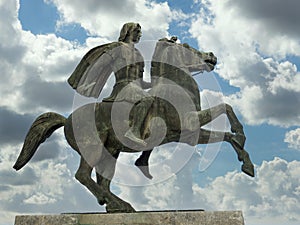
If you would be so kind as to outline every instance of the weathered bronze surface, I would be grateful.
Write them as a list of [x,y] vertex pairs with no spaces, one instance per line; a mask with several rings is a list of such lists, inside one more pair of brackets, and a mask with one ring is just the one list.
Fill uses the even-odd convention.
[[176,224],[177,225],[197,225],[201,224],[210,225],[244,225],[243,213],[239,211],[230,211],[210,212],[191,210],[193,211],[168,211],[146,212],[140,212],[128,214],[123,213],[113,214],[74,214],[52,215],[26,216],[17,216],[16,218],[15,225],[23,225],[27,224],[34,225],[38,225],[42,224],[47,225],[97,225],[99,224],[108,225],[170,225]]
[[[238,120],[231,106],[227,104],[222,104],[201,111],[199,89],[192,76],[191,72],[212,71],[217,62],[216,58],[213,53],[200,52],[186,44],[178,44],[175,37],[168,39],[161,39],[157,42],[151,65],[151,84],[143,81],[144,62],[140,53],[133,45],[139,41],[141,34],[141,28],[139,24],[129,23],[124,25],[121,31],[119,41],[97,47],[89,51],[83,58],[67,82],[80,94],[90,97],[98,97],[109,75],[113,72],[116,78],[116,83],[110,96],[101,102],[92,103],[82,106],[73,112],[68,118],[53,112],[44,113],[35,120],[27,135],[21,152],[14,167],[17,170],[21,169],[32,157],[41,143],[60,127],[64,126],[65,137],[72,148],[80,154],[81,162],[75,177],[80,182],[88,188],[101,205],[106,205],[107,212],[135,212],[134,208],[128,203],[119,198],[110,191],[110,184],[115,172],[116,161],[120,152],[143,152],[136,164],[148,178],[152,177],[149,171],[148,162],[152,149],[157,146],[171,142],[180,142],[192,145],[226,141],[231,144],[238,156],[238,160],[242,162],[242,171],[249,175],[254,177],[254,169],[248,153],[244,149],[245,137],[242,124]],[[231,127],[231,132],[212,131],[201,128],[222,114],[227,114]],[[97,183],[91,177],[92,168],[96,168]],[[163,124],[160,119],[154,124],[152,118],[162,118]],[[145,90],[151,87],[150,92]]]

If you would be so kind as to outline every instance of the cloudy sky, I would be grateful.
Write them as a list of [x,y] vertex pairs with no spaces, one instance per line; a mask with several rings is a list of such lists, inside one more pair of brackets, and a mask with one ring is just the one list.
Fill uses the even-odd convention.
[[[125,22],[133,21],[141,23],[143,34],[141,42],[153,41],[163,37],[178,36],[179,40],[203,51],[212,51],[218,58],[218,65],[214,72],[196,76],[202,94],[203,104],[221,99],[232,105],[243,124],[247,138],[245,147],[255,165],[256,178],[251,178],[240,172],[240,165],[232,148],[226,143],[209,147],[200,145],[194,148],[184,145],[176,146],[178,152],[187,151],[188,156],[173,173],[144,186],[137,185],[134,181],[140,179],[140,172],[132,166],[127,184],[122,169],[117,169],[117,176],[111,188],[117,195],[130,202],[138,210],[191,209],[220,210],[242,210],[247,225],[299,224],[300,220],[300,74],[300,15],[298,11],[300,4],[299,0],[239,0],[180,0],[176,1],[128,0],[121,1],[87,0],[14,0],[10,1],[0,0],[0,97],[0,225],[13,224],[15,215],[22,214],[105,211],[94,198],[74,177],[80,159],[67,144],[60,129],[40,147],[33,159],[20,172],[15,172],[12,167],[19,153],[26,133],[34,119],[43,112],[53,111],[66,116],[71,113],[75,94],[66,81],[81,58],[92,47],[117,40],[120,29]],[[170,145],[156,149],[153,153],[150,169],[154,176],[169,169],[165,159],[169,157],[174,146]],[[120,158],[124,165],[131,164],[138,155],[123,154]]]

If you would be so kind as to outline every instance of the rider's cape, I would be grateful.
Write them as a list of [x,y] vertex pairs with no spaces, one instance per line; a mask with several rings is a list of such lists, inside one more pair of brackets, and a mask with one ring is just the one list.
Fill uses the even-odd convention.
[[80,94],[87,97],[93,97],[98,98],[108,78],[112,72],[112,62],[113,58],[109,56],[109,52],[114,48],[121,44],[118,42],[111,43],[98,46],[92,49],[86,53],[69,78],[68,82],[72,87],[74,89]]

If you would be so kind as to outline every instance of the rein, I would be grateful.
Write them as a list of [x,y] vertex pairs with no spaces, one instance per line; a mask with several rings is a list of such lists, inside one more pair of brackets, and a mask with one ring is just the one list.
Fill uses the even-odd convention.
[[192,74],[193,77],[198,75],[204,72],[202,71],[200,71],[194,74]]

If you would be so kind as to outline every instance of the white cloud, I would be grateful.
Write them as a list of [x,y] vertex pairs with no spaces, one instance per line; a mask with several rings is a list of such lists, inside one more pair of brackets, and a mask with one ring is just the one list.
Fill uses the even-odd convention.
[[160,38],[166,36],[170,21],[174,18],[182,17],[182,14],[178,13],[177,11],[173,13],[167,3],[157,3],[153,1],[140,0],[136,1],[132,0],[128,0],[120,2],[115,0],[111,1],[100,0],[102,1],[90,0],[86,1],[72,0],[63,1],[57,0],[48,0],[48,2],[55,4],[61,15],[61,19],[59,22],[59,26],[64,26],[64,24],[77,23],[79,24],[91,34],[107,38],[111,40],[116,40],[119,34],[120,29],[125,22],[138,22],[141,24],[145,40],[151,40]]
[[[0,86],[1,104],[1,115],[5,115],[3,124],[7,125],[27,112],[32,113],[24,115],[26,121],[14,127],[25,136],[27,126],[38,112],[50,109],[62,112],[68,111],[72,91],[65,81],[85,52],[93,46],[115,40],[123,23],[130,21],[138,21],[142,25],[145,39],[156,39],[167,35],[167,29],[172,19],[187,18],[179,11],[172,11],[167,3],[158,3],[141,0],[122,2],[123,9],[118,1],[64,1],[52,0],[62,15],[61,23],[78,23],[91,33],[101,36],[87,39],[84,47],[53,35],[36,35],[23,31],[18,16],[19,1],[0,1],[0,61],[1,79]],[[248,18],[241,19],[222,2],[210,9],[216,14],[216,21],[210,17],[205,19],[211,20],[210,26],[199,19],[192,28],[193,34],[197,35],[202,47],[214,51],[219,58],[220,63],[218,70],[221,76],[229,80],[234,85],[242,88],[242,92],[231,99],[239,108],[249,123],[257,121],[281,124],[298,124],[297,94],[299,94],[298,78],[299,74],[294,64],[284,59],[286,54],[299,55],[299,43],[295,40],[292,30],[287,36],[283,36],[274,29],[270,32],[261,32],[261,40],[257,38],[264,24],[249,25]],[[189,172],[171,178],[168,183],[161,183],[143,188],[129,188],[124,186],[120,188],[121,197],[126,195],[126,200],[133,201],[133,205],[138,209],[148,209],[152,203],[157,209],[193,207],[202,206],[208,209],[229,209],[237,207],[245,210],[248,221],[256,220],[261,221],[267,214],[267,219],[275,215],[285,222],[289,220],[299,220],[299,161],[289,162],[279,159],[269,162],[265,162],[257,170],[258,177],[252,180],[237,172],[233,172],[213,180],[205,188],[194,183],[190,172],[195,165],[188,168]],[[50,154],[41,153],[18,174],[11,169],[20,149],[21,134],[14,133],[13,142],[1,145],[0,162],[1,183],[0,188],[0,203],[2,221],[11,223],[15,212],[36,212],[45,211],[58,213],[67,210],[74,211],[103,210],[92,195],[73,178],[79,160],[72,154],[63,153],[67,148],[62,135],[46,142],[40,150],[60,148]],[[291,144],[298,144],[298,136],[291,131],[285,139]],[[295,98],[292,106],[287,96]],[[205,93],[214,99],[216,93]],[[283,114],[283,107],[291,109]],[[265,108],[257,110],[257,104]],[[269,109],[269,105],[279,107]],[[262,51],[268,58],[260,55]],[[243,12],[236,6],[237,12]],[[270,102],[266,106],[266,99]]]
[[291,148],[300,150],[300,128],[294,130],[292,130],[286,133],[284,141],[287,143],[289,144],[287,145]]
[[[31,161],[23,168],[19,172],[14,171],[12,167],[21,149],[21,145],[1,145],[0,160],[0,211],[1,219],[0,224],[13,224],[14,216],[21,213],[33,214],[47,212],[58,213],[74,211],[104,210],[98,206],[94,197],[78,182],[74,179],[74,173],[79,163],[77,156],[70,153],[65,140],[62,141],[63,135],[59,138],[55,137],[56,146],[48,149],[43,148],[48,142],[42,144]],[[58,155],[48,158],[35,157],[44,151],[55,151],[54,147],[59,150]],[[70,168],[74,169],[71,173]]]
[[[167,35],[168,23],[173,19],[177,19],[185,17],[182,13],[175,11],[172,13],[167,3],[159,3],[143,1],[134,1],[122,2],[123,7],[117,7],[120,3],[116,1],[106,1],[100,2],[91,1],[85,2],[75,1],[53,1],[61,13],[70,19],[64,22],[71,23],[75,22],[79,23],[92,33],[100,35],[100,37],[92,37],[87,39],[85,45],[81,46],[77,43],[71,42],[52,34],[33,35],[30,31],[23,31],[18,16],[18,10],[19,6],[18,1],[14,1],[6,5],[1,5],[1,18],[0,25],[6,32],[1,33],[0,40],[1,40],[0,67],[3,74],[0,86],[2,100],[0,105],[9,109],[32,113],[36,112],[40,113],[49,110],[64,113],[70,111],[72,99],[74,92],[67,83],[66,80],[85,53],[94,46],[116,40],[122,24],[132,19],[141,23],[145,34],[145,39],[156,39]],[[107,21],[107,13],[111,14],[109,21]],[[120,16],[124,10],[124,18]],[[147,19],[151,14],[151,20]],[[127,10],[131,8],[134,10]]]
[[296,161],[288,162],[279,158],[274,158],[274,160],[269,162],[264,161],[261,166],[256,166],[256,178],[250,178],[244,174],[235,171],[211,180],[208,184],[203,187],[195,183],[192,177],[192,169],[197,167],[198,161],[197,160],[189,164],[189,166],[175,176],[166,181],[151,186],[130,188],[124,186],[120,186],[120,196],[133,204],[138,210],[163,209],[196,209],[200,207],[206,210],[242,210],[247,224],[251,225],[258,224],[291,224],[295,225],[299,223],[300,219],[300,180],[299,176],[300,168],[300,162]]
[[271,70],[273,76],[268,85],[269,87],[270,92],[275,95],[276,94],[282,89],[287,90],[293,91],[299,94],[300,90],[300,85],[299,87],[300,81],[300,74],[297,70],[297,69],[296,65],[295,65],[290,62],[286,61],[281,63],[277,63],[270,59],[269,60],[268,68],[270,72]]
[[85,53],[86,49],[76,45],[76,43],[72,43],[64,39],[58,37],[53,34],[43,35],[34,35],[30,33],[26,32],[22,32],[22,44],[30,49],[27,51],[25,56],[22,62],[26,66],[30,67],[31,69],[35,69],[34,71],[30,71],[40,76],[44,79],[48,81],[65,81],[70,74],[70,73],[75,66],[75,62],[79,60],[79,56]]
[[261,20],[261,28],[266,28],[263,32],[267,33],[266,30],[271,31],[271,35],[275,33],[279,36],[286,34],[297,39],[300,33],[297,22],[300,18],[297,8],[300,6],[299,2],[294,0],[288,0],[283,3],[282,1],[278,0],[274,0],[270,1],[266,0],[259,1],[259,0],[250,1],[244,0],[237,2],[232,1],[234,0],[230,0],[225,3],[228,8],[234,8],[240,16],[246,17],[250,19]]
[[33,113],[39,113],[50,109],[56,111],[64,113],[70,110],[74,93],[67,83],[66,80],[73,70],[80,59],[87,51],[92,46],[80,46],[77,44],[58,37],[54,34],[40,35],[34,35],[28,31],[23,31],[18,17],[19,1],[12,1],[9,3],[1,3],[0,7],[1,15],[0,26],[2,31],[0,35],[0,69],[2,72],[0,86],[1,101],[0,106],[12,110],[16,110],[21,114],[28,112]]
[[284,127],[293,126],[300,126],[300,108],[298,107],[300,103],[300,93],[298,85],[298,79],[299,73],[294,72],[295,67],[289,62],[280,63],[276,62],[272,59],[266,59],[262,61],[267,68],[268,66],[268,72],[263,74],[257,78],[257,81],[249,79],[244,81],[249,83],[242,88],[239,93],[229,96],[231,98],[231,102],[235,107],[239,109],[248,124],[252,124],[259,125],[257,124],[267,123]]
[[42,193],[37,193],[27,199],[24,200],[24,203],[29,204],[34,204],[38,205],[49,204],[55,203],[57,200],[53,198],[49,198],[49,197]]
[[[271,1],[267,0],[257,1],[249,1],[243,0],[238,2],[231,0],[227,0],[217,3],[211,0],[202,0],[201,13],[193,25],[191,30],[193,35],[207,35],[206,39],[210,38],[210,32],[217,34],[210,41],[211,46],[203,45],[204,48],[209,48],[221,41],[221,44],[230,46],[232,51],[240,49],[245,51],[249,48],[256,47],[265,54],[281,56],[285,57],[286,54],[299,55],[299,47],[298,38],[299,34],[298,13],[296,9],[299,7],[299,2],[294,0],[289,0],[288,3],[277,0]],[[226,39],[229,42],[225,43]],[[205,37],[198,37],[202,39]]]
[[[246,121],[250,124],[256,124],[267,123],[275,125],[284,126],[300,125],[300,110],[298,106],[300,103],[299,77],[300,75],[296,66],[293,62],[299,61],[300,51],[300,45],[297,33],[299,32],[298,14],[294,9],[299,6],[299,2],[291,0],[288,5],[284,2],[280,1],[238,1],[227,0],[216,3],[210,0],[201,1],[201,8],[199,16],[193,22],[190,31],[193,36],[198,40],[200,47],[207,51],[213,51],[218,58],[219,63],[216,70],[220,76],[229,81],[230,84],[241,89],[241,91],[232,96],[232,103],[234,103],[236,108],[239,108]],[[287,59],[286,56],[292,56]]]

